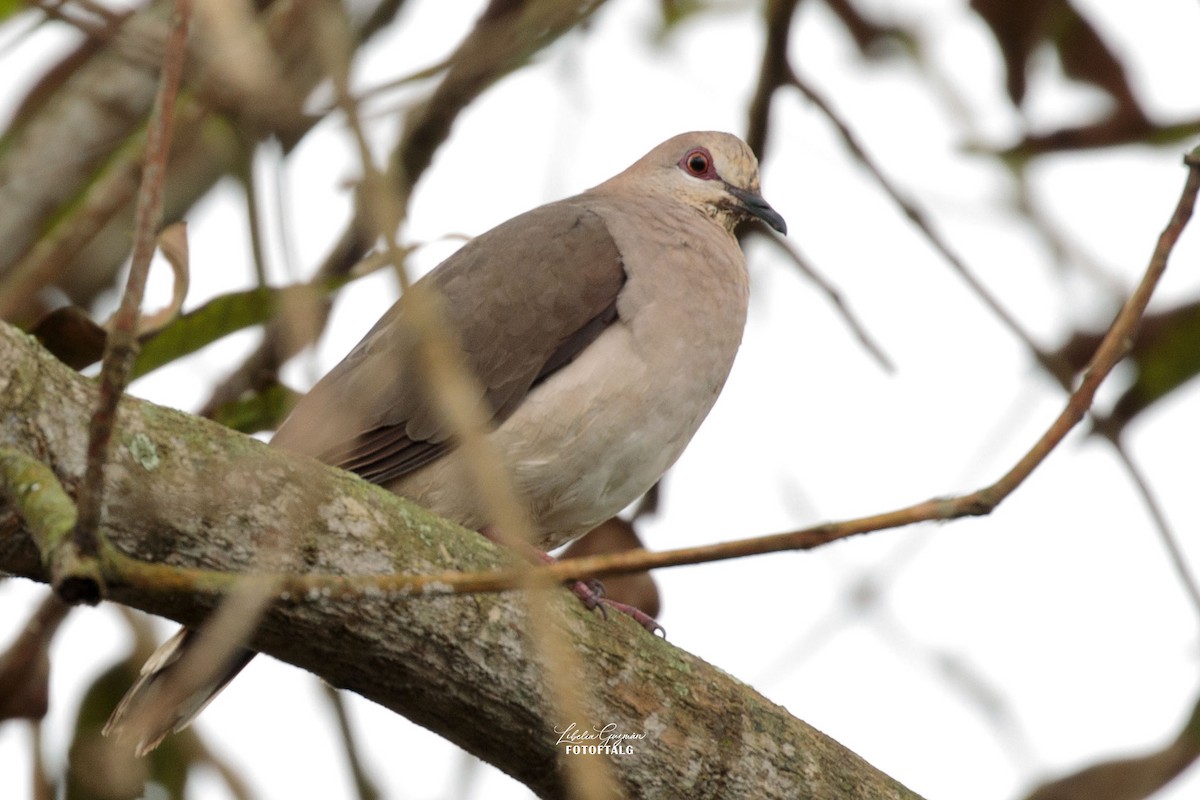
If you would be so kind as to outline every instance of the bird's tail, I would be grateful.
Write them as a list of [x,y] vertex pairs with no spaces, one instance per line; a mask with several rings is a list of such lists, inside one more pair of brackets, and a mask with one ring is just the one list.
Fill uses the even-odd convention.
[[255,655],[254,651],[239,647],[229,657],[228,662],[214,669],[196,668],[193,659],[185,658],[197,645],[196,632],[189,628],[182,628],[155,651],[141,668],[140,677],[126,693],[103,728],[104,736],[136,736],[135,754],[142,757],[157,747],[169,733],[181,731],[191,723]]

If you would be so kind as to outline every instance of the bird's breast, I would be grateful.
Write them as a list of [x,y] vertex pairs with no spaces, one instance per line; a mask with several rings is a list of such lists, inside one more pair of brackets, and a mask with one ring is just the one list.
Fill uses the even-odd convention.
[[[602,216],[620,252],[627,277],[617,301],[617,319],[571,361],[540,382],[490,436],[497,452],[504,453],[534,526],[536,543],[547,550],[566,543],[615,515],[647,491],[678,458],[713,405],[729,373],[742,336],[747,311],[748,283],[744,259],[734,237],[699,211],[689,207],[674,208],[657,203],[607,208],[600,198],[589,206]],[[462,451],[458,451],[400,480],[392,488],[443,515],[477,529],[490,522],[461,464]]]
[[[639,226],[631,233],[617,220],[606,218],[626,265],[627,281],[618,300],[618,319],[577,358],[536,389],[498,432],[501,450],[511,455],[514,472],[548,546],[564,543],[619,512],[650,488],[680,455],[712,407],[732,367],[745,324],[748,296],[745,262],[733,238],[715,225],[717,235],[695,238],[678,236],[679,225]],[[533,442],[520,431],[538,431]]]

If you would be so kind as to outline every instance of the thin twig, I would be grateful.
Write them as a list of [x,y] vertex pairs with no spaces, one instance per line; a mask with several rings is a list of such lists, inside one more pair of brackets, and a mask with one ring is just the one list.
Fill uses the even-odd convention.
[[788,56],[791,23],[799,0],[771,0],[766,7],[764,25],[766,37],[759,74],[759,80],[748,110],[747,143],[760,158],[764,155],[768,134],[772,101],[777,90],[790,82],[792,74]]
[[334,85],[336,107],[345,115],[348,128],[354,141],[363,170],[362,184],[357,213],[366,218],[356,224],[365,226],[372,236],[380,234],[384,238],[385,253],[398,278],[402,290],[408,290],[410,283],[405,266],[405,255],[395,235],[405,215],[405,208],[388,188],[386,178],[374,164],[374,159],[361,120],[358,103],[350,87],[350,53],[348,49],[349,35],[343,36],[339,26],[337,35],[326,37],[324,59]]
[[1113,436],[1106,437],[1116,452],[1118,458],[1142,500],[1167,553],[1169,559],[1195,611],[1200,615],[1200,589],[1162,509],[1153,494],[1149,484],[1129,452],[1125,448],[1120,438]]
[[[1109,417],[1099,417],[1093,412],[1096,430],[1114,449],[1136,492],[1141,498],[1178,578],[1195,611],[1200,615],[1200,587],[1178,543],[1177,538],[1143,474],[1121,440],[1120,427]],[[1119,281],[1068,241],[1065,234],[1056,230],[1038,211],[1031,193],[1026,174],[1023,170],[1016,177],[1016,208],[1043,239],[1059,261],[1065,263],[1072,254],[1083,267],[1084,273],[1115,298],[1120,296],[1121,289]]]
[[257,285],[261,288],[268,286],[266,250],[264,240],[264,227],[254,163],[254,149],[247,144],[240,149],[238,163],[246,210],[246,217],[250,239],[250,247]]
[[1014,209],[1044,243],[1056,263],[1062,269],[1072,262],[1078,265],[1080,272],[1102,288],[1115,305],[1124,294],[1127,289],[1118,278],[1109,272],[1078,245],[1070,241],[1066,232],[1059,229],[1047,219],[1047,214],[1039,208],[1031,187],[1027,172],[1023,170],[1014,175]]
[[[962,277],[979,298],[1026,347],[1039,365],[1068,392],[1075,372],[1064,359],[1041,348],[1016,320],[982,284],[969,269],[964,262],[935,231],[921,210],[904,197],[869,157],[848,126],[819,94],[793,72],[790,82],[825,114],[838,130],[846,145],[855,157],[872,175],[883,189],[923,233],[932,245]],[[1200,588],[1187,565],[1172,530],[1149,493],[1149,488],[1116,440],[1109,437],[1137,490],[1144,499],[1172,563],[1196,609],[1200,612]],[[1027,188],[1022,185],[1018,206],[1053,247],[1061,244],[1048,226],[1036,224],[1036,216],[1030,211]],[[1195,169],[1195,150],[1184,159],[1190,168]],[[1083,413],[1090,408],[1090,400]]]
[[74,0],[74,4],[85,10],[90,12],[103,19],[109,22],[117,22],[123,19],[128,14],[124,12],[116,12],[99,3],[92,0]]
[[[129,276],[119,309],[113,317],[101,368],[98,405],[90,421],[86,474],[79,495],[79,517],[72,538],[76,554],[85,559],[94,557],[98,550],[98,528],[103,499],[103,471],[106,463],[119,400],[124,390],[138,348],[137,329],[141,304],[161,218],[167,159],[175,117],[174,110],[184,61],[191,0],[176,0],[164,54],[161,81],[148,127],[144,166],[135,209],[133,254]],[[99,599],[100,586],[78,586],[79,598],[93,602]]]
[[925,213],[896,187],[867,153],[848,125],[816,90],[792,71],[789,82],[820,110],[834,126],[853,156],[872,175],[883,190],[922,233],[933,247],[1011,333],[1021,341],[1040,364],[1065,387],[1069,386],[1072,373],[1038,345],[1019,322],[982,283],[968,266],[963,258],[957,254],[937,231]]
[[193,729],[189,728],[182,732],[187,737],[190,733],[190,738],[200,749],[200,759],[217,774],[234,800],[254,800],[255,794],[237,769],[222,756],[215,753],[203,743]]
[[42,725],[40,720],[33,720],[29,726],[30,743],[32,790],[31,795],[34,800],[50,800],[58,796],[57,787],[48,770],[44,750]]
[[886,372],[895,373],[895,367],[880,345],[871,338],[862,324],[851,311],[845,302],[839,290],[822,276],[792,242],[772,233],[768,233],[756,227],[754,232],[781,250],[826,298],[842,318],[860,343]]
[[[98,4],[84,1],[73,3],[78,9],[63,0],[28,0],[31,6],[43,12],[48,18],[58,20],[76,28],[90,37],[98,40],[107,41],[112,38],[120,24],[128,14],[116,13]],[[94,14],[101,22],[86,18],[83,14],[77,15],[80,10]]]
[[[333,81],[337,106],[343,111],[359,152],[363,173],[359,212],[370,236],[383,236],[385,254],[399,277],[406,309],[397,324],[406,325],[418,336],[424,380],[456,440],[471,479],[501,538],[518,545],[533,542],[533,526],[526,507],[519,501],[512,473],[488,437],[489,425],[477,378],[466,365],[455,339],[457,333],[448,327],[436,293],[410,285],[404,265],[405,252],[398,244],[396,233],[404,214],[406,202],[375,165],[361,122],[360,109],[349,87],[349,53],[343,45],[347,40],[331,21],[330,30],[339,34],[325,37],[327,49],[322,53]],[[532,644],[541,657],[542,671],[549,688],[549,707],[564,725],[568,722],[581,724],[590,717],[585,712],[587,687],[577,686],[571,677],[583,673],[579,658],[555,623],[557,615],[543,594],[529,594],[529,614]],[[605,800],[618,794],[608,761],[597,755],[585,755],[559,761],[570,797],[580,800]],[[520,572],[528,574],[534,569],[526,565]]]
[[[414,596],[437,596],[447,594],[551,587],[563,581],[637,572],[649,569],[711,562],[781,551],[811,549],[855,535],[931,521],[989,514],[1026,480],[1088,412],[1100,384],[1125,355],[1154,290],[1167,265],[1169,256],[1192,214],[1200,184],[1200,147],[1184,158],[1190,173],[1172,218],[1160,236],[1143,278],[1115,319],[1062,411],[1023,457],[997,481],[968,494],[930,500],[880,514],[818,525],[788,532],[709,545],[658,552],[640,550],[574,559],[534,568],[523,567],[471,572],[446,571],[439,574],[362,576],[271,574],[252,578],[275,583],[282,596],[301,596],[312,589],[330,598],[357,596],[366,588]],[[139,562],[109,547],[105,553],[105,566],[112,578],[140,590],[155,592],[218,592],[228,588],[238,575]]]
[[[357,98],[360,105],[378,98],[385,94],[399,89],[410,84],[433,78],[446,71],[451,64],[451,60],[446,58],[429,66],[369,88],[361,90],[357,93]],[[402,108],[408,108],[407,103],[401,106],[384,108],[370,114],[369,118],[392,118],[401,113]]]
[[[445,141],[455,120],[471,102],[499,79],[531,61],[533,55],[569,30],[579,27],[602,4],[603,0],[560,0],[556,2],[523,3],[494,2],[487,5],[466,37],[452,50],[445,76],[430,96],[405,115],[405,126],[390,156],[389,182],[401,209],[406,207],[414,187],[431,163],[435,153]],[[268,325],[262,344],[247,361],[219,385],[204,409],[219,407],[223,400],[239,397],[264,374],[274,374],[284,361],[310,342],[291,337],[282,324]],[[362,214],[357,212],[316,271],[317,280],[345,274],[365,257],[375,240]],[[402,0],[385,0],[353,33],[357,44],[365,40],[395,13]],[[311,327],[316,334],[324,328],[324,317]],[[523,13],[509,13],[520,7]]]
[[327,683],[321,682],[322,689],[334,712],[337,722],[349,768],[354,781],[356,793],[359,800],[377,800],[380,796],[379,790],[368,774],[362,761],[347,711],[343,697],[340,691]]
[[[791,84],[794,74],[788,60],[788,54],[791,25],[799,0],[774,0],[767,5],[764,24],[766,36],[758,84],[750,104],[748,115],[747,142],[760,159],[764,157],[769,130],[772,102],[778,89]],[[847,324],[868,353],[890,374],[896,369],[879,346],[867,334],[865,328],[852,314],[839,293],[826,279],[815,271],[794,245],[779,236],[767,233],[757,225],[745,229],[748,234],[763,236],[782,250],[824,295]]]

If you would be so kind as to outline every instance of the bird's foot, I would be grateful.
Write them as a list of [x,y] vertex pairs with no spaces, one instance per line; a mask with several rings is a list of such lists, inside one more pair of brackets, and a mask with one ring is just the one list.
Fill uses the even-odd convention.
[[[665,629],[652,617],[634,606],[605,597],[603,585],[598,579],[589,581],[574,581],[570,587],[590,611],[598,609],[607,620],[607,608],[611,608],[630,617],[647,630],[653,634],[660,634],[665,638]],[[553,557],[547,556],[553,562]]]
[[[630,617],[644,628],[653,634],[661,634],[665,639],[665,629],[652,617],[634,606],[607,598],[604,593],[603,583],[595,579],[588,581],[577,580],[570,582],[570,587],[590,611],[598,609],[607,620],[607,609],[611,608]],[[525,543],[516,548],[532,564],[556,564],[559,560],[531,545]],[[511,543],[502,540],[493,527],[489,525],[479,531],[484,537],[501,546],[509,546]]]

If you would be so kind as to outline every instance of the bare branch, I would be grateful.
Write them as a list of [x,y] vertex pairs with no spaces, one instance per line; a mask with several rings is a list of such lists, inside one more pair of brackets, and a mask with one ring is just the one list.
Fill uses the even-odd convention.
[[322,683],[323,691],[336,718],[343,748],[359,800],[378,800],[380,792],[368,773],[359,754],[359,749],[342,696],[338,690],[328,684]]
[[767,3],[764,22],[766,37],[759,74],[759,81],[749,107],[746,142],[761,159],[764,155],[768,135],[770,112],[776,90],[791,83],[792,71],[788,58],[788,47],[791,25],[799,0],[773,0]]
[[934,228],[924,212],[897,188],[867,153],[851,129],[815,89],[793,72],[789,82],[796,88],[827,117],[837,130],[850,152],[870,173],[884,191],[921,232],[935,249],[1012,334],[1021,341],[1040,364],[1065,387],[1070,384],[1071,374],[1040,347],[1018,321],[982,283],[966,263]]
[[1181,547],[1162,509],[1156,499],[1149,483],[1119,437],[1105,436],[1113,448],[1142,501],[1159,536],[1169,559],[1195,611],[1200,616],[1200,587]]
[[[789,36],[798,0],[774,0],[767,4],[765,18],[766,38],[759,75],[759,81],[749,107],[747,141],[753,151],[763,159],[769,131],[772,103],[778,89],[791,84],[795,77],[788,59]],[[871,356],[889,373],[894,372],[894,367],[882,350],[868,335],[864,327],[852,314],[836,289],[813,269],[795,246],[783,238],[769,234],[757,225],[747,230],[766,237],[772,244],[781,249],[827,298]]]
[[779,236],[756,227],[753,230],[783,252],[826,298],[840,316],[863,347],[887,373],[895,373],[895,366],[879,344],[873,339],[845,302],[839,290],[817,271],[792,242]]
[[[716,544],[652,553],[641,550],[581,558],[542,567],[533,572],[525,569],[417,576],[392,575],[367,579],[330,576],[263,576],[264,580],[278,581],[285,592],[316,590],[343,595],[362,591],[366,585],[384,591],[456,593],[501,591],[516,586],[547,586],[559,581],[635,572],[661,567],[703,563],[779,551],[811,549],[850,536],[923,522],[989,514],[1027,479],[1089,411],[1099,385],[1126,354],[1154,290],[1167,265],[1169,256],[1192,214],[1200,184],[1200,148],[1184,158],[1190,171],[1181,196],[1169,223],[1161,234],[1141,282],[1118,314],[1083,373],[1083,379],[1069,397],[1063,410],[1025,455],[997,481],[968,494],[929,500],[896,510],[845,521],[827,523],[795,531]],[[187,573],[176,570],[168,573],[157,565],[123,565],[124,578],[148,590],[164,582],[177,581],[176,588],[212,589],[226,586],[231,576],[221,577],[199,571]]]

